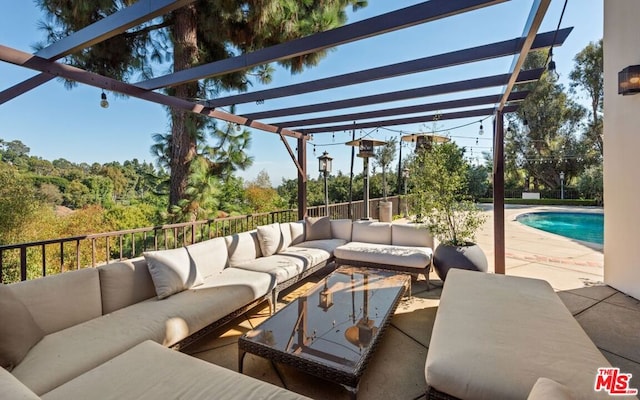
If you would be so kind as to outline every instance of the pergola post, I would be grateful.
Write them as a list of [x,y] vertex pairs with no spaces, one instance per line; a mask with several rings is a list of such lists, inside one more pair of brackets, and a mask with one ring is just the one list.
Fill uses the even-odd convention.
[[304,219],[307,214],[307,184],[306,179],[307,171],[306,148],[306,142],[307,140],[306,135],[303,135],[297,139],[297,154],[298,164],[302,167],[298,171],[298,177],[297,181],[298,185],[298,219],[300,220]]
[[504,115],[502,111],[497,111],[495,115],[494,124],[494,142],[493,189],[494,221],[494,270],[496,274],[505,274],[505,237],[504,214],[504,144],[503,140],[504,136]]

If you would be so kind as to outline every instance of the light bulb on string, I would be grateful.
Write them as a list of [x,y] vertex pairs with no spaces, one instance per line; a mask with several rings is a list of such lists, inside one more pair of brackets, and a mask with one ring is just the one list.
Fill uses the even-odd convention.
[[483,135],[484,133],[484,131],[482,121],[480,121],[480,125],[478,133],[479,135]]
[[109,103],[107,99],[106,93],[102,89],[101,97],[100,106],[105,109],[109,107]]
[[508,126],[505,136],[505,138],[510,140],[511,139],[513,138],[513,128],[512,130],[511,126]]

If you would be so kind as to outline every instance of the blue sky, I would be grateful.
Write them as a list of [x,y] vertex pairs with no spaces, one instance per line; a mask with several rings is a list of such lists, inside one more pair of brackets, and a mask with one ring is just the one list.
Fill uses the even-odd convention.
[[[73,162],[101,163],[134,159],[154,161],[150,153],[153,133],[163,133],[169,131],[169,121],[165,110],[162,106],[133,98],[117,98],[109,94],[110,108],[103,109],[99,107],[100,89],[81,85],[68,91],[60,80],[54,80],[0,106],[0,138],[7,140],[20,140],[31,148],[31,155],[51,160],[64,158]],[[341,46],[329,52],[317,67],[293,76],[288,71],[278,70],[270,87],[277,87],[385,65],[509,39],[520,36],[533,0],[513,0],[505,3],[468,13]],[[512,62],[512,56],[499,59],[379,81],[287,98],[267,100],[262,106],[251,103],[237,105],[238,114],[341,99],[435,84],[496,74],[506,73]],[[574,30],[562,47],[553,49],[561,83],[567,83],[568,74],[573,67],[573,57],[590,42],[599,40],[602,36],[602,0],[569,0],[561,27],[573,26]],[[296,170],[284,146],[275,134],[253,130],[253,142],[249,152],[254,158],[254,165],[246,171],[238,172],[244,179],[252,179],[263,169],[269,173],[273,186],[278,185],[283,178],[295,178]],[[0,44],[33,53],[32,46],[45,36],[36,27],[43,14],[32,1],[12,2],[11,11],[0,14]],[[308,150],[308,172],[316,177],[317,157],[326,149],[334,159],[334,172],[340,170],[348,174],[351,149],[341,144],[351,138],[351,132],[337,132],[333,134],[316,134]],[[435,129],[447,130],[452,139],[479,158],[482,151],[490,150],[490,119],[484,120],[485,134],[479,137],[477,119],[442,121]],[[369,6],[349,15],[349,23],[422,2],[418,0],[369,0]],[[431,123],[355,132],[357,137],[369,132],[371,137],[383,139],[402,134],[431,131],[434,127]],[[29,70],[0,62],[0,89],[5,89],[35,74]],[[342,110],[341,113],[427,103],[461,97],[461,93],[379,105],[366,108]],[[539,32],[551,31],[556,28],[564,1],[553,0]],[[497,93],[499,87],[482,91],[466,92],[470,97]],[[362,163],[357,157],[354,169],[355,174],[362,171]],[[273,122],[303,117],[295,116],[263,121]],[[411,150],[405,147],[402,154],[406,154]]]

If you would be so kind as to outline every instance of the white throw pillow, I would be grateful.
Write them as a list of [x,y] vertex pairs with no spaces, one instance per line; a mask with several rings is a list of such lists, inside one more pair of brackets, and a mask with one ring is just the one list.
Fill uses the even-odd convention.
[[277,253],[280,249],[282,245],[282,236],[279,222],[271,224],[257,227],[257,235],[261,251],[263,256],[267,257]]
[[159,299],[163,299],[174,294],[198,285],[202,284],[203,280],[197,270],[194,262],[192,262],[185,246],[177,249],[154,251],[143,253]]
[[281,252],[286,251],[288,247],[292,245],[292,240],[290,223],[282,223],[281,222],[280,227],[282,238],[282,242],[281,247],[278,252]]
[[224,238],[221,237],[207,240],[186,246],[187,251],[190,257],[193,261],[199,274],[205,279],[211,276],[221,274],[228,265],[228,251]]

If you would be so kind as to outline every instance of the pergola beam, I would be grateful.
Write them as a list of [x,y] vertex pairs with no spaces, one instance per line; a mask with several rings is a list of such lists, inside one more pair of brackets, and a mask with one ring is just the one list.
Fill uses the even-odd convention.
[[[363,129],[411,124],[454,119],[487,116],[494,114],[494,107],[481,109],[471,110],[450,113],[411,117],[390,120],[374,121],[344,125],[340,125],[312,128],[301,128],[297,130],[305,134],[328,133],[339,131],[343,131],[351,129]],[[505,113],[517,111],[518,105],[509,105],[504,108]]]
[[[526,38],[519,37],[514,39],[455,51],[365,70],[335,76],[282,87],[229,96],[206,101],[206,105],[210,107],[217,107],[284,97],[353,85],[438,69],[512,55],[520,52],[526,42]],[[529,46],[533,48],[543,48],[563,43],[571,31],[571,27],[556,32],[548,32],[537,35],[534,40]]]
[[222,60],[137,83],[136,86],[149,90],[172,86],[207,78],[223,75],[280,60],[284,60],[318,51],[385,33],[447,17],[503,2],[507,0],[460,0],[456,1],[444,0],[432,0],[337,28],[238,56]]
[[0,60],[13,64],[68,79],[94,87],[105,88],[111,91],[117,92],[177,109],[196,113],[238,124],[273,133],[280,133],[286,136],[301,138],[300,133],[252,120],[214,109],[182,99],[142,89],[129,84],[75,67],[60,63],[49,61],[40,57],[5,46],[0,45]]
[[[268,118],[303,114],[327,111],[334,111],[340,109],[363,106],[430,96],[439,95],[506,85],[511,74],[496,75],[466,80],[406,90],[385,93],[348,99],[315,104],[295,107],[271,110],[255,113],[244,114],[244,116],[250,119],[257,119],[262,120]],[[517,83],[526,83],[538,80],[543,72],[543,68],[522,71],[518,74]]]
[[[139,0],[139,1],[108,16],[78,31],[73,33],[38,51],[35,55],[51,61],[55,60],[108,39],[124,32],[128,29],[136,26],[146,21],[167,13],[191,3],[196,0]],[[0,105],[54,78],[54,75],[43,73],[37,75],[0,92]]]
[[[331,116],[316,118],[291,121],[275,122],[273,124],[280,127],[296,127],[358,120],[412,114],[433,111],[478,106],[499,103],[502,97],[502,94],[491,95],[439,102],[409,106],[376,110],[372,111]],[[521,101],[525,99],[530,91],[520,91],[512,93],[509,97],[508,101]]]

